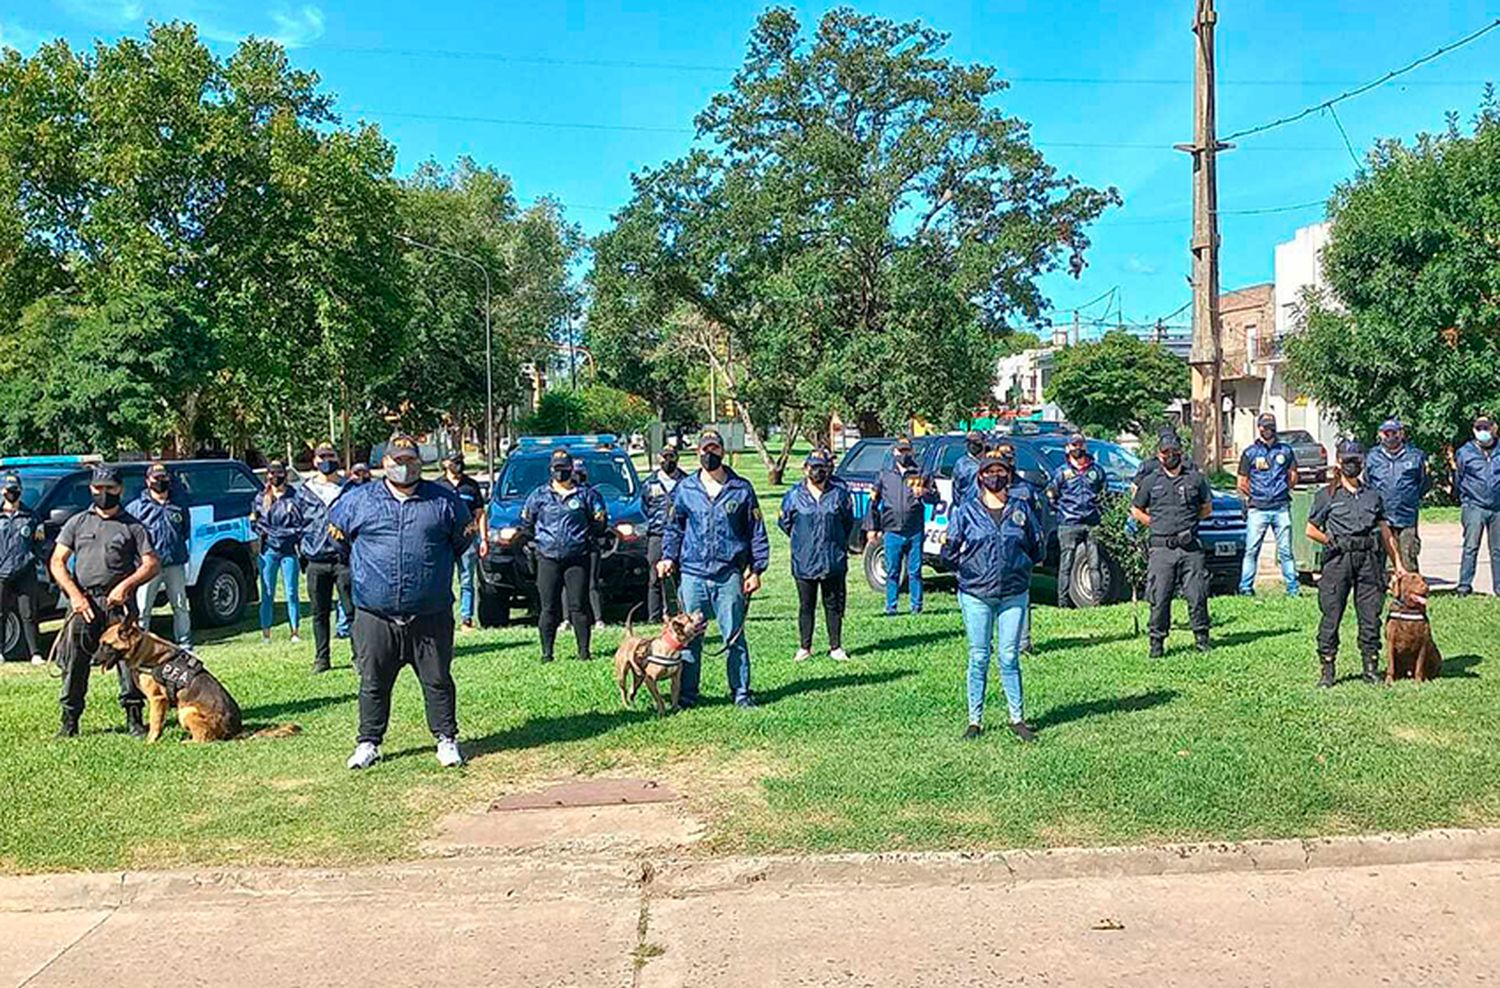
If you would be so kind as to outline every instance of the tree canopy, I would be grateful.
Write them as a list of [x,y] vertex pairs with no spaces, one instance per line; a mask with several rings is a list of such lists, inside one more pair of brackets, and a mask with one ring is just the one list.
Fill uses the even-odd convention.
[[1393,415],[1404,420],[1415,442],[1434,451],[1461,439],[1476,412],[1494,410],[1500,388],[1500,176],[1500,105],[1489,91],[1467,134],[1451,116],[1445,132],[1421,135],[1411,147],[1393,140],[1378,145],[1360,174],[1337,190],[1330,205],[1331,237],[1321,262],[1331,294],[1304,298],[1300,330],[1287,343],[1292,377],[1301,388],[1332,408],[1342,427],[1370,442],[1380,422]]
[[1054,357],[1053,373],[1046,392],[1047,399],[1059,405],[1071,423],[1099,437],[1112,438],[1127,430],[1140,436],[1162,421],[1167,404],[1190,393],[1190,374],[1188,364],[1159,345],[1147,342],[1121,329],[1105,333],[1098,342],[1086,342],[1059,350]]

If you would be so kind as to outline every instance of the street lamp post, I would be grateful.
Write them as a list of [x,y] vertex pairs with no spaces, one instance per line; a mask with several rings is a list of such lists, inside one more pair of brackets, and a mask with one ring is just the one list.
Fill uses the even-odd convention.
[[403,234],[397,234],[397,239],[409,245],[464,262],[478,269],[483,274],[485,291],[486,422],[486,467],[490,482],[494,482],[494,448],[493,368],[491,284],[491,276],[486,267],[476,259],[455,251],[425,243]]

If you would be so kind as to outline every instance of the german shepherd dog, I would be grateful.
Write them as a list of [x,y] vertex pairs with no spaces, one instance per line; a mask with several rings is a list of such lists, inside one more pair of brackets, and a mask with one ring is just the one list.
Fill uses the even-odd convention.
[[[122,661],[131,672],[147,699],[149,714],[148,744],[156,742],[162,736],[168,708],[176,706],[178,721],[188,732],[193,742],[221,741],[237,737],[243,729],[241,710],[232,696],[192,653],[159,636],[142,629],[132,616],[107,627],[100,637],[100,647],[95,656],[106,671]],[[288,725],[292,730],[277,729],[277,733],[295,733],[295,725]]]
[[627,617],[626,635],[615,653],[615,676],[622,702],[627,707],[632,705],[642,683],[646,685],[656,705],[658,716],[663,716],[667,709],[659,690],[659,681],[664,678],[669,680],[672,711],[678,709],[680,697],[682,652],[706,630],[707,621],[701,611],[683,612],[667,617],[659,636],[648,638],[634,635],[632,621],[638,603]]

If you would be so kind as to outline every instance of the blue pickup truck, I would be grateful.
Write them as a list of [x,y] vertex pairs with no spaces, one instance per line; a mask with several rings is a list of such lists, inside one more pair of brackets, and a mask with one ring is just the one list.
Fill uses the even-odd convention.
[[[189,508],[190,528],[187,576],[194,625],[212,627],[237,623],[257,593],[255,559],[259,546],[249,522],[252,500],[262,485],[248,465],[235,459],[168,461],[175,500]],[[38,576],[43,589],[39,618],[60,614],[66,605],[46,568],[58,533],[68,518],[91,505],[89,482],[97,456],[20,456],[0,458],[0,471],[21,477],[24,502],[44,528],[45,543],[38,553]],[[116,463],[124,486],[123,503],[133,501],[145,487],[145,462]],[[20,642],[20,627],[15,613],[0,615],[0,654],[14,658]]]
[[[1236,589],[1246,542],[1246,514],[1243,502],[1235,494],[1215,491],[1213,514],[1200,525],[1214,593],[1232,593]],[[928,507],[923,549],[924,563],[940,572],[946,569],[938,553],[951,506],[953,467],[964,454],[963,434],[917,437],[913,443],[923,473],[936,477],[941,503]],[[854,493],[856,513],[863,518],[878,471],[889,466],[892,438],[862,439],[845,454],[835,471]],[[1064,461],[1065,433],[1039,430],[1037,434],[1008,436],[1015,449],[1019,474],[1040,490],[1045,488],[1052,471]],[[1081,553],[1071,578],[1069,596],[1077,604],[1092,606],[1128,598],[1129,590],[1118,566],[1105,556],[1102,586],[1096,586]],[[1108,474],[1111,489],[1126,493],[1141,462],[1135,455],[1115,443],[1090,440],[1092,456]],[[1056,517],[1045,496],[1038,504],[1048,542],[1046,561],[1036,569],[1032,590],[1042,599],[1055,601],[1060,553],[1056,537]],[[850,552],[862,553],[865,578],[875,590],[883,590],[886,573],[880,544],[865,546],[862,531],[851,536]]]
[[609,433],[542,437],[523,437],[506,459],[491,488],[488,511],[489,553],[479,566],[478,617],[482,627],[497,627],[509,624],[512,607],[517,604],[533,610],[536,604],[535,570],[527,548],[516,545],[521,512],[528,495],[548,481],[552,451],[561,447],[586,464],[590,483],[604,498],[609,516],[609,532],[601,551],[599,580],[601,592],[606,599],[631,599],[645,596],[647,561],[646,520],[642,503],[642,486],[630,457]]

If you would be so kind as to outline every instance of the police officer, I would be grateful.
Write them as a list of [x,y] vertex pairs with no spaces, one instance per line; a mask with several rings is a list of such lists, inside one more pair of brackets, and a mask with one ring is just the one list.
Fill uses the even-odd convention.
[[1150,607],[1150,658],[1161,658],[1171,623],[1171,602],[1178,585],[1187,601],[1197,649],[1202,653],[1210,649],[1208,595],[1208,574],[1197,525],[1212,512],[1212,494],[1206,478],[1192,462],[1184,460],[1180,440],[1174,433],[1165,433],[1160,437],[1156,470],[1138,472],[1139,482],[1132,503],[1132,517],[1150,529],[1146,594]]
[[[606,533],[597,537],[590,547],[588,559],[587,597],[595,631],[604,630],[603,613],[603,604],[600,579],[603,543],[607,533],[607,528]],[[574,469],[574,478],[579,487],[588,490],[603,504],[603,495],[590,485],[587,463],[584,459],[575,457],[573,461]]]
[[1057,583],[1057,606],[1067,606],[1076,552],[1081,545],[1084,551],[1094,587],[1100,586],[1102,578],[1098,545],[1092,533],[1102,519],[1102,500],[1107,488],[1107,478],[1103,469],[1095,463],[1088,449],[1086,437],[1081,433],[1073,433],[1065,445],[1065,462],[1054,470],[1046,493],[1057,510],[1060,559]]
[[187,596],[186,566],[189,559],[190,517],[188,509],[173,499],[171,475],[163,462],[153,462],[147,469],[145,490],[126,507],[126,512],[136,518],[146,529],[160,562],[160,570],[154,578],[139,588],[137,596],[137,610],[148,627],[158,591],[165,584],[172,612],[174,639],[181,648],[192,648],[190,603]]
[[402,667],[411,664],[421,684],[428,727],[437,740],[437,762],[448,768],[464,762],[457,740],[456,692],[451,673],[454,631],[452,586],[454,562],[471,541],[469,510],[445,485],[422,480],[419,447],[414,438],[400,433],[388,442],[383,460],[385,479],[351,489],[333,503],[329,513],[331,533],[349,554],[355,610],[353,637],[360,670],[359,729],[356,748],[346,764],[351,769],[364,769],[376,764],[389,719],[392,688]]
[[975,489],[975,483],[980,462],[987,445],[983,433],[972,430],[965,436],[965,453],[954,465],[952,472],[952,502],[948,512],[953,513]]
[[1500,456],[1496,456],[1497,438],[1495,420],[1488,415],[1479,415],[1473,423],[1473,438],[1458,449],[1455,458],[1456,485],[1461,506],[1462,550],[1457,595],[1466,597],[1471,593],[1481,539],[1488,540],[1494,593],[1500,597]]
[[673,494],[677,485],[686,475],[678,466],[679,456],[676,446],[666,445],[659,454],[659,468],[648,477],[645,483],[643,506],[647,519],[647,552],[648,574],[647,601],[648,620],[661,623],[665,613],[665,593],[663,581],[657,572],[657,564],[662,557],[662,543]]
[[[90,672],[101,636],[107,624],[124,614],[135,614],[135,590],[158,574],[159,562],[144,526],[120,506],[123,488],[117,469],[103,464],[94,468],[90,482],[92,506],[68,519],[58,535],[50,564],[51,577],[70,602],[71,611],[62,641],[63,690],[60,699],[62,714],[58,737],[76,737],[85,703]],[[116,666],[120,684],[120,700],[131,736],[144,737],[146,732],[142,714],[145,698],[129,669],[122,662]]]
[[278,460],[268,464],[265,490],[255,498],[250,524],[262,543],[258,562],[261,595],[259,613],[263,644],[270,644],[278,575],[285,586],[287,610],[293,644],[299,643],[300,611],[298,548],[305,525],[296,492],[290,484],[288,467]]
[[821,589],[831,657],[836,661],[846,661],[850,658],[842,646],[842,625],[847,596],[848,540],[855,529],[852,495],[845,484],[832,476],[833,456],[826,448],[811,452],[804,463],[805,480],[789,489],[783,498],[777,525],[790,537],[792,573],[797,586],[799,601],[799,648],[793,659],[800,662],[811,658],[816,602]]
[[462,451],[456,450],[447,455],[443,462],[444,474],[440,482],[446,484],[470,511],[472,535],[469,548],[460,556],[457,568],[460,588],[459,611],[463,630],[467,632],[474,630],[475,598],[475,583],[478,561],[488,554],[488,533],[486,509],[480,485],[465,472],[466,463]]
[[573,627],[580,660],[591,659],[591,626],[588,596],[589,554],[608,529],[608,510],[596,491],[575,481],[574,460],[566,448],[559,448],[550,456],[550,480],[532,492],[524,503],[516,541],[532,546],[540,608],[539,627],[542,662],[552,662],[557,629],[565,612]]
[[[750,683],[750,655],[744,630],[748,599],[761,588],[761,575],[769,565],[769,541],[754,488],[725,465],[723,440],[717,429],[705,428],[697,439],[700,469],[677,484],[663,542],[663,557],[656,568],[663,579],[675,568],[681,568],[680,605],[685,609],[713,616],[726,647],[726,671],[730,695],[738,708],[754,708]],[[691,643],[681,674],[680,705],[686,709],[695,705],[699,696],[703,636]]]
[[920,473],[912,441],[904,435],[897,439],[892,451],[892,465],[880,472],[871,496],[863,527],[870,545],[883,538],[886,579],[886,616],[894,616],[897,612],[902,572],[906,572],[912,614],[921,614],[923,602],[921,568],[926,505],[939,503],[938,493],[933,479]]
[[1318,596],[1322,617],[1316,638],[1322,673],[1318,685],[1326,689],[1334,685],[1340,625],[1351,591],[1354,598],[1365,683],[1379,683],[1380,619],[1386,588],[1383,555],[1390,558],[1398,574],[1405,570],[1394,538],[1386,522],[1382,494],[1360,479],[1365,467],[1364,446],[1352,440],[1341,443],[1338,449],[1338,474],[1314,499],[1306,531],[1309,538],[1325,546]]
[[1279,440],[1276,417],[1266,411],[1257,418],[1258,438],[1242,452],[1239,464],[1237,486],[1241,495],[1248,500],[1247,546],[1243,560],[1239,591],[1242,596],[1253,596],[1259,556],[1267,529],[1273,533],[1287,596],[1296,597],[1299,591],[1298,576],[1291,546],[1291,491],[1299,481],[1294,452],[1291,446]]
[[331,444],[320,444],[314,452],[315,473],[297,489],[298,512],[303,524],[298,551],[304,564],[312,616],[315,653],[312,671],[316,674],[328,671],[331,667],[330,627],[335,595],[345,615],[353,612],[351,574],[343,548],[332,536],[328,517],[332,506],[344,493],[345,483],[339,472],[338,453]]
[[39,650],[36,611],[39,589],[35,568],[37,550],[43,543],[45,536],[43,527],[37,524],[31,511],[22,501],[22,483],[19,475],[9,474],[0,479],[0,623],[9,611],[14,598],[24,643],[33,664],[40,665],[44,661]]
[[369,482],[373,478],[368,464],[364,462],[357,462],[351,466],[345,482],[346,486],[359,486]]
[[[1016,450],[1012,442],[1001,440],[994,445],[994,450],[1009,466],[1008,497],[1012,500],[1023,503],[1039,514],[1040,510],[1038,501],[1039,493],[1034,485],[1023,476],[1018,468]],[[1029,656],[1032,652],[1031,615],[1028,597],[1028,605],[1022,626],[1021,641],[1021,651]]]
[[1408,571],[1419,572],[1421,544],[1418,528],[1420,503],[1431,483],[1425,452],[1407,442],[1406,430],[1400,419],[1392,418],[1381,424],[1379,431],[1379,445],[1367,454],[1365,464],[1367,483],[1382,495],[1388,526],[1396,540],[1403,564]]

